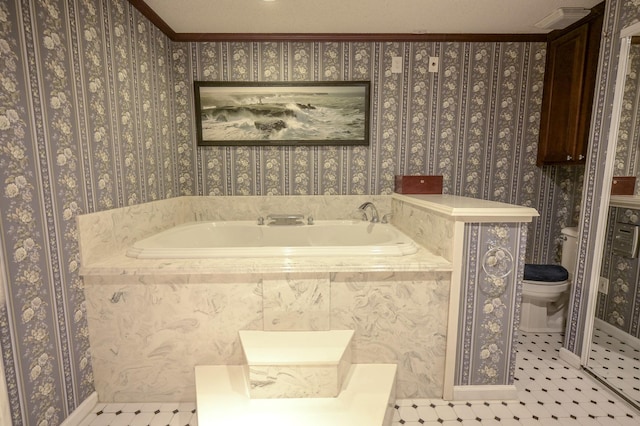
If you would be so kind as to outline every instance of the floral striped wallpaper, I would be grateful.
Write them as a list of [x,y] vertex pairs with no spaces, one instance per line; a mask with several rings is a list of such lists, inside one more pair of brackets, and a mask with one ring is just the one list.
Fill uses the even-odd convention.
[[[616,156],[614,168],[614,174],[620,176],[636,176],[640,175],[640,159],[638,155],[638,149],[640,146],[640,45],[631,45],[628,60],[628,71],[625,78],[625,86],[619,128],[618,140],[616,146]],[[640,186],[640,177],[637,178],[636,185],[636,194]]]
[[[535,167],[545,54],[544,43],[337,43],[262,42],[248,43],[172,43],[124,0],[10,0],[0,3],[0,221],[5,303],[0,304],[0,342],[13,424],[57,425],[93,392],[92,373],[75,219],[80,214],[184,195],[390,194],[395,174],[444,174],[444,192],[532,206],[542,214],[530,227],[527,260],[541,262],[555,260],[561,227],[578,221],[583,167]],[[372,80],[372,142],[370,147],[194,147],[192,80]],[[427,73],[428,56],[440,57],[439,73]],[[403,73],[390,73],[393,56],[404,58]]]

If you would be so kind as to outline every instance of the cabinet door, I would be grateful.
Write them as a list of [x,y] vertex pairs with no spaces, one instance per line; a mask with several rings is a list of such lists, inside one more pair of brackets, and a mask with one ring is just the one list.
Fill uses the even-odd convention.
[[548,48],[542,111],[540,141],[538,153],[538,165],[546,163],[562,163],[575,161],[577,141],[580,128],[580,118],[584,83],[584,77],[587,45],[589,32],[589,25],[583,25],[549,43]]

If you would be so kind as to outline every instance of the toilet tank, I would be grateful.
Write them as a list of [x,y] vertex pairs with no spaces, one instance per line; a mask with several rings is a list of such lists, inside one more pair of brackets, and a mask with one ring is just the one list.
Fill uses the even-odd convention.
[[578,227],[566,227],[561,230],[563,237],[561,260],[561,264],[569,273],[569,279],[572,279],[575,271],[576,262],[576,258],[578,250]]

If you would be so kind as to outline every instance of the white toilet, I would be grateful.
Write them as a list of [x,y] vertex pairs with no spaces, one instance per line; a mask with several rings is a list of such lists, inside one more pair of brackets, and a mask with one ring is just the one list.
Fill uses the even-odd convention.
[[561,265],[525,265],[523,288],[520,330],[527,332],[563,332],[565,327],[570,286],[573,278],[577,252],[577,227],[562,228],[563,239]]

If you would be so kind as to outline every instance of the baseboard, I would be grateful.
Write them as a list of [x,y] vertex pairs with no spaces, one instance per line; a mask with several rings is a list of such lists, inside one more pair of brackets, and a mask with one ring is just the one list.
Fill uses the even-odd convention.
[[581,369],[581,360],[579,356],[570,351],[563,347],[559,350],[559,358],[571,366],[576,369]]
[[594,328],[598,327],[597,328],[623,342],[631,347],[635,349],[640,350],[640,339],[633,336],[604,321],[596,317],[594,323]]
[[97,392],[94,392],[82,402],[61,424],[61,426],[76,426],[80,424],[92,411],[98,402],[98,396]]
[[516,385],[470,385],[468,386],[454,386],[453,393],[453,400],[459,401],[468,400],[480,400],[484,401],[497,400],[518,400]]

